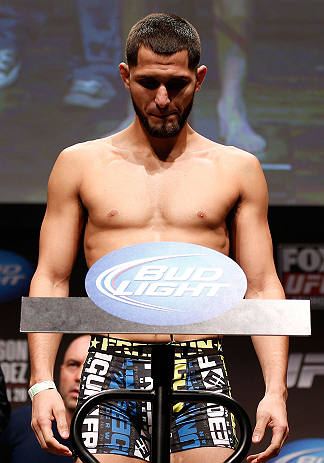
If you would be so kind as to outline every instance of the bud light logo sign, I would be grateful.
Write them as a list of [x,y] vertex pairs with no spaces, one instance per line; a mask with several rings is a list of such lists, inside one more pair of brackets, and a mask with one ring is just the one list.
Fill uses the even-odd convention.
[[6,302],[14,299],[19,298],[27,293],[34,270],[31,264],[24,258],[10,251],[0,250],[0,303]]
[[96,262],[90,269],[86,278],[86,290],[91,300],[100,307],[109,313],[123,319],[144,324],[161,325],[177,325],[195,323],[213,318],[218,316],[234,307],[244,297],[247,287],[246,278],[241,268],[232,260],[223,254],[205,247],[185,243],[171,242],[157,242],[140,244],[120,249],[105,256]]
[[274,463],[323,463],[324,459],[324,439],[318,438],[312,439],[304,439],[289,443],[284,445],[280,453],[279,457],[273,460]]

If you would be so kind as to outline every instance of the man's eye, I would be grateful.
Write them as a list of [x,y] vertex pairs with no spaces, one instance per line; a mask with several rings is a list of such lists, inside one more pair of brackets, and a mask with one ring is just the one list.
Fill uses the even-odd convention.
[[152,90],[154,90],[158,88],[159,84],[157,81],[153,80],[141,80],[140,83],[142,87]]
[[167,84],[167,89],[170,91],[179,91],[185,88],[187,84],[187,82],[182,80],[173,80]]
[[70,369],[78,368],[79,366],[79,364],[77,363],[70,363],[66,366]]

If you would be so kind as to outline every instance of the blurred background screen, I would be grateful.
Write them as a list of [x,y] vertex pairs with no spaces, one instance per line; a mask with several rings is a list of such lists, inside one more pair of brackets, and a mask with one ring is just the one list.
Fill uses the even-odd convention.
[[197,94],[189,123],[198,132],[216,142],[235,146],[253,153],[259,158],[265,173],[269,189],[270,205],[324,205],[323,181],[324,177],[323,155],[324,145],[324,31],[323,0],[159,0],[9,0],[0,0],[0,203],[45,203],[48,177],[58,154],[67,146],[90,139],[105,137],[127,126],[134,119],[128,93],[123,86],[117,66],[124,59],[124,45],[130,27],[144,15],[154,12],[170,12],[184,17],[194,24],[200,35],[202,43],[201,63],[207,65],[208,71],[202,90]]

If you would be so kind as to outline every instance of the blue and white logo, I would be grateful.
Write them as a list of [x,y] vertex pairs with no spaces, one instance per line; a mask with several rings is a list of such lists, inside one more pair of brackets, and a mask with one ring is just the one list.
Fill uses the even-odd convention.
[[33,266],[23,257],[15,253],[4,250],[0,250],[0,303],[6,302],[15,299],[27,294],[34,270]]
[[304,439],[295,441],[284,445],[281,451],[279,456],[272,461],[275,463],[322,463],[324,460],[324,439],[315,438],[313,439]]
[[247,287],[246,278],[241,268],[232,260],[223,254],[208,248],[191,244],[176,242],[155,242],[135,245],[117,250],[105,256],[96,262],[90,269],[86,278],[86,291],[93,302],[109,313],[123,319],[144,324],[161,325],[174,325],[189,324],[207,320],[218,316],[234,307],[244,297]]

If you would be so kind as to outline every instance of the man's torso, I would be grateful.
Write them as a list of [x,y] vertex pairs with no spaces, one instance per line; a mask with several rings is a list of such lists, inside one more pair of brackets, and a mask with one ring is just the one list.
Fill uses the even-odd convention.
[[[139,243],[162,241],[184,242],[206,246],[228,255],[230,248],[228,216],[240,200],[239,183],[236,178],[241,168],[248,169],[248,159],[241,159],[236,149],[216,144],[201,137],[202,142],[199,149],[184,153],[172,161],[162,161],[144,153],[139,153],[113,146],[108,139],[91,142],[83,146],[84,166],[81,170],[79,194],[83,206],[87,212],[84,240],[85,256],[89,267],[101,257],[117,249]],[[168,336],[150,335],[125,335],[125,339],[135,339],[139,341],[169,341]],[[178,337],[177,340],[188,340],[188,336]]]

